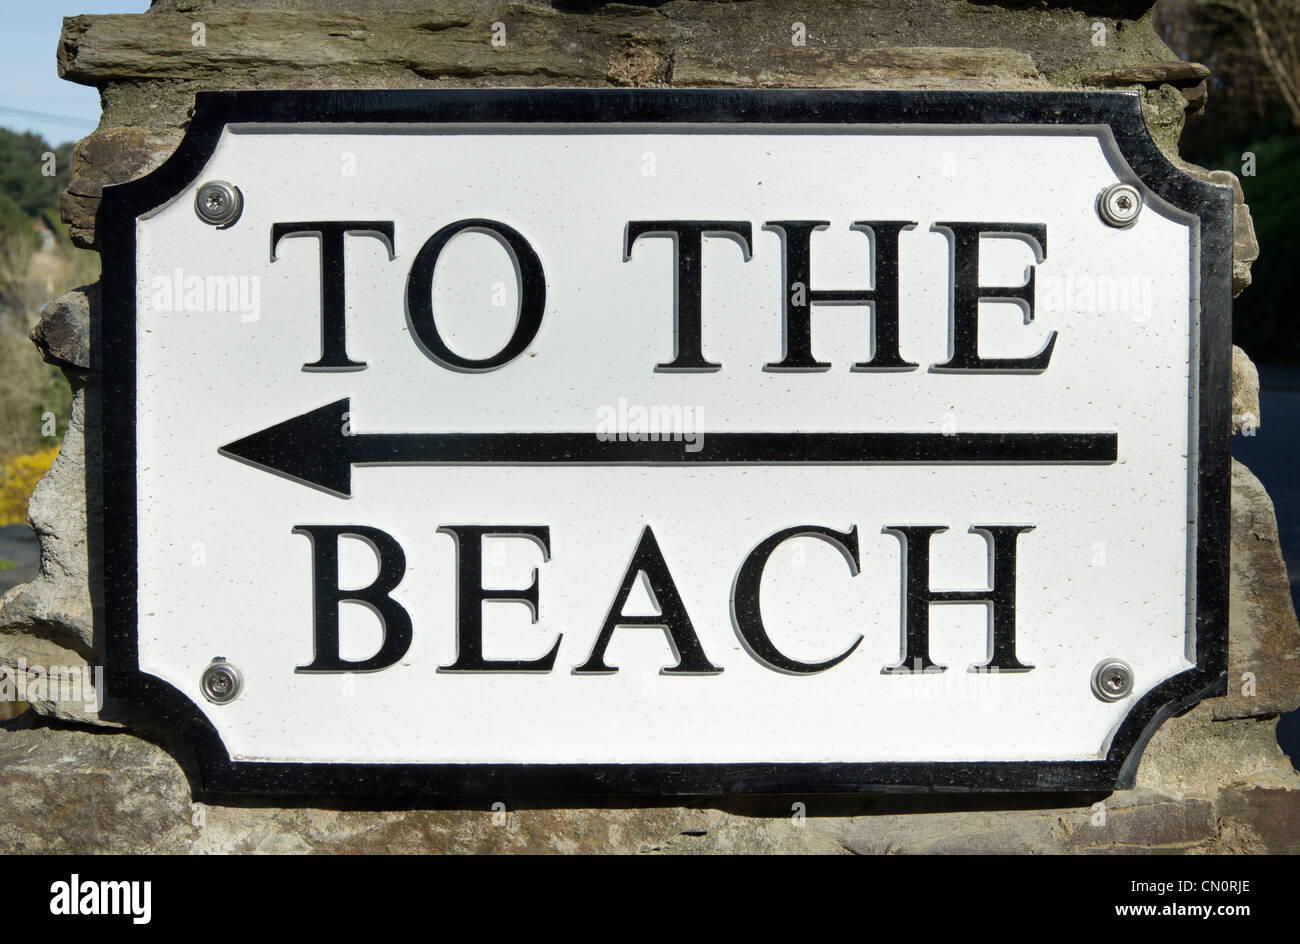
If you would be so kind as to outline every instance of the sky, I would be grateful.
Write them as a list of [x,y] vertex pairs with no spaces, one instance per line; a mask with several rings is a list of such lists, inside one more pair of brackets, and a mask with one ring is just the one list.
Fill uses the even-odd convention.
[[0,83],[0,127],[18,131],[35,131],[53,145],[85,136],[96,127],[100,113],[98,92],[95,88],[64,81],[57,75],[56,54],[63,16],[99,13],[140,13],[148,9],[149,0],[0,0]]

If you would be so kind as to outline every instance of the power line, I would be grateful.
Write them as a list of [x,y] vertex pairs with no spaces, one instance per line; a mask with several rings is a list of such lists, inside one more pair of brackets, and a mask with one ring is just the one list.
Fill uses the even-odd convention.
[[0,111],[30,118],[34,118],[52,122],[74,125],[81,127],[92,126],[96,123],[95,119],[89,118],[80,118],[22,109],[5,106],[0,106]]

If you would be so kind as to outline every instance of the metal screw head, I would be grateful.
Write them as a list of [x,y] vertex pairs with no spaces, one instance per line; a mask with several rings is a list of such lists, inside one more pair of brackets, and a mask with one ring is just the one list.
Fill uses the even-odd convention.
[[1093,693],[1102,701],[1115,702],[1127,697],[1133,691],[1134,675],[1132,668],[1126,663],[1117,659],[1105,659],[1094,668],[1091,684]]
[[226,704],[238,697],[243,685],[242,673],[237,667],[221,658],[216,658],[204,670],[201,677],[201,690],[205,698],[215,704]]
[[1099,194],[1097,200],[1097,212],[1104,222],[1118,228],[1126,228],[1135,222],[1143,206],[1143,198],[1137,189],[1130,184],[1118,183],[1104,188]]
[[229,183],[219,180],[212,180],[202,184],[196,193],[195,208],[197,215],[205,222],[220,228],[227,228],[237,221],[242,212],[242,195],[238,188]]

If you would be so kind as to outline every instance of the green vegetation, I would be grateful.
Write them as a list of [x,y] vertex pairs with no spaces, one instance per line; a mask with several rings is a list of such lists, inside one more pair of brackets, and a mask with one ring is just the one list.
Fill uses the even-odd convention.
[[[52,148],[38,135],[0,130],[0,470],[15,468],[13,460],[49,454],[66,429],[71,403],[70,388],[59,371],[43,362],[28,337],[43,305],[66,290],[97,278],[98,256],[72,246],[58,212],[59,195],[67,185],[71,170],[71,143]],[[0,480],[0,491],[16,483]]]
[[[30,133],[17,133],[0,128],[0,193],[14,203],[29,217],[45,217],[48,223],[51,213],[56,221],[59,195],[69,184],[72,162],[72,143],[66,143],[52,148],[40,136]],[[53,175],[47,176],[45,172],[48,166],[45,156],[48,152],[53,154]]]
[[22,234],[21,241],[32,248],[36,248],[37,242],[36,234],[32,229],[29,217],[13,199],[4,193],[0,191],[0,234]]

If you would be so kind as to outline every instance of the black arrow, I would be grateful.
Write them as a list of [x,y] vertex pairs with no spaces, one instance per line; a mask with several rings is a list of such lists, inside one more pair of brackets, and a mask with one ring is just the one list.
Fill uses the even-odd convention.
[[1111,463],[1118,457],[1116,432],[1067,433],[969,433],[900,432],[788,433],[748,432],[697,433],[693,443],[665,439],[630,441],[600,438],[595,432],[519,433],[351,433],[346,425],[351,403],[345,398],[240,439],[219,450],[223,455],[343,497],[351,497],[351,466],[383,464],[640,465],[715,465],[741,463],[792,464],[950,463],[1007,463],[1028,464]]

